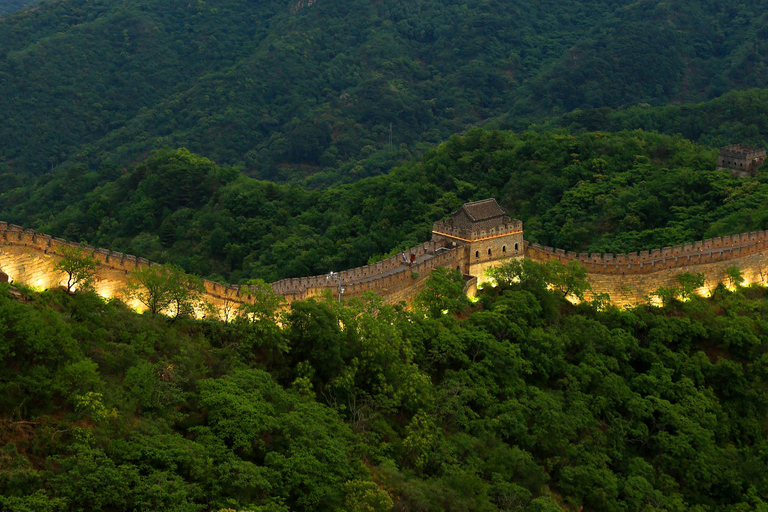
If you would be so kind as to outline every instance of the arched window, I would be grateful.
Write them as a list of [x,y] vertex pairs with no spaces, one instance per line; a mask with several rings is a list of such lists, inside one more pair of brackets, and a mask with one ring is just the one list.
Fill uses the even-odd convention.
[[518,243],[515,243],[514,248],[515,252],[518,252]]
[[476,251],[476,258],[479,258],[479,251]]
[[491,256],[491,248],[488,248],[488,255]]
[[503,245],[502,250],[503,253],[506,253],[506,247],[507,246]]
[[456,270],[459,271],[460,271],[460,265],[457,265]]

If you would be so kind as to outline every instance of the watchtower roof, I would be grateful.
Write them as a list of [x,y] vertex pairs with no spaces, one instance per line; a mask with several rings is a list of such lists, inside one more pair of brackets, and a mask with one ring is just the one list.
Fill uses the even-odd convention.
[[470,219],[474,222],[478,222],[504,216],[506,212],[500,208],[500,207],[494,198],[482,200],[463,204],[459,209],[452,213],[452,216],[454,216],[463,210]]

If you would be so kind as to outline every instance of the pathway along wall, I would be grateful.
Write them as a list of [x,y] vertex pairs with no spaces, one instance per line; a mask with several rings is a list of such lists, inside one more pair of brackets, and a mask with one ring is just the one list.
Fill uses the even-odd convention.
[[573,260],[581,262],[587,269],[592,291],[586,298],[591,298],[594,294],[607,293],[615,305],[623,306],[645,303],[649,294],[661,287],[678,287],[677,275],[688,272],[705,274],[705,286],[696,291],[705,296],[719,284],[726,281],[726,270],[733,265],[739,267],[745,279],[745,285],[756,283],[768,284],[768,232],[760,231],[710,239],[666,248],[627,254],[578,254],[526,242],[525,256],[542,263],[555,259],[565,264]]
[[[622,306],[645,303],[648,295],[662,286],[668,287],[677,286],[676,275],[687,272],[702,272],[706,279],[705,286],[698,291],[704,295],[725,280],[727,268],[735,265],[741,269],[747,283],[768,283],[768,232],[759,231],[631,254],[578,254],[525,242],[525,257],[541,262],[557,259],[564,263],[576,259],[586,267],[593,294],[607,293],[614,304]],[[65,275],[53,270],[64,246],[82,247],[98,260],[96,290],[101,296],[125,299],[123,291],[130,280],[130,271],[154,264],[143,258],[65,241],[0,221],[0,268],[15,281],[42,289],[65,285]],[[399,254],[383,261],[338,273],[345,288],[344,298],[357,297],[370,290],[390,303],[409,302],[423,287],[425,278],[437,267],[457,268],[465,262],[466,246],[442,250],[439,243],[427,242],[404,252],[423,259],[412,266],[403,265]],[[321,276],[282,280],[272,284],[273,291],[290,302],[318,296],[326,290],[336,293],[337,282]],[[250,286],[226,285],[203,279],[206,299],[217,308],[223,318],[229,318],[238,304],[252,302]],[[128,302],[134,308],[143,309],[139,303]]]
[[[62,249],[67,246],[82,248],[93,255],[97,261],[95,290],[102,296],[120,298],[136,309],[145,309],[136,301],[125,300],[124,291],[131,279],[130,272],[142,266],[157,265],[143,258],[70,242],[0,221],[0,268],[14,281],[42,289],[66,286],[66,276],[53,268],[60,259]],[[339,273],[345,288],[344,298],[355,297],[372,290],[390,303],[409,302],[423,286],[424,281],[431,271],[440,266],[452,268],[460,264],[464,257],[464,248],[460,247],[437,254],[434,242],[428,242],[405,252],[414,253],[418,258],[429,254],[433,257],[412,266],[404,266],[399,255],[375,264],[345,271]],[[231,317],[233,312],[240,303],[252,303],[251,286],[224,285],[203,279],[206,300],[215,306],[223,320]],[[336,280],[328,281],[325,275],[304,278],[282,280],[272,284],[274,292],[286,298],[288,303],[322,295],[324,289],[336,293]]]

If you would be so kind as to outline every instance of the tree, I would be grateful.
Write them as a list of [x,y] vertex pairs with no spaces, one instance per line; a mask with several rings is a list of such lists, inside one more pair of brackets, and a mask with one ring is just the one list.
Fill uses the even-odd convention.
[[464,281],[461,273],[456,270],[450,270],[444,267],[438,267],[426,278],[424,289],[417,294],[414,301],[416,307],[423,309],[433,317],[437,317],[445,312],[455,313],[465,308],[469,303],[464,290]]
[[540,291],[545,290],[549,280],[547,275],[548,273],[545,266],[527,258],[525,259],[517,259],[511,260],[499,266],[490,268],[486,271],[487,275],[495,280],[500,287],[507,288],[517,288],[532,291]]
[[61,250],[61,259],[54,266],[54,270],[67,274],[67,292],[70,294],[75,287],[82,289],[89,288],[92,284],[98,262],[86,251],[80,247],[66,246]]
[[174,318],[194,313],[195,307],[199,306],[204,292],[202,281],[197,277],[186,274],[180,267],[173,265],[151,265],[139,267],[131,273],[132,280],[126,290],[126,295],[141,302],[153,315],[163,312],[167,312]]
[[703,273],[693,273],[688,272],[677,275],[677,279],[680,284],[680,295],[683,300],[686,300],[690,298],[695,294],[695,290],[704,286],[705,282],[705,278]]
[[648,295],[649,303],[653,303],[653,299],[654,297],[658,299],[663,307],[669,306],[673,302],[680,292],[680,290],[676,287],[669,288],[667,287],[659,287],[658,289]]
[[564,298],[572,295],[583,301],[585,292],[591,290],[591,286],[587,280],[587,270],[578,260],[573,260],[564,265],[558,260],[551,260],[545,264],[550,284],[557,290],[561,292]]
[[282,352],[288,351],[287,341],[280,327],[282,316],[281,307],[284,301],[283,297],[275,294],[270,284],[260,280],[250,280],[245,292],[253,302],[244,302],[239,305],[234,323],[241,328],[240,332],[239,343],[242,348],[248,351],[253,350],[257,346],[266,349],[276,349]]
[[741,286],[744,281],[744,278],[740,268],[735,265],[726,269],[726,278],[728,282],[730,288],[737,288]]

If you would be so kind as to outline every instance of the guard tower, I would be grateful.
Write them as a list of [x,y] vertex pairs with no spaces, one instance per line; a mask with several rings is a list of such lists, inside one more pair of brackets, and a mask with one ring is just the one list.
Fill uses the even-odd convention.
[[734,177],[744,177],[755,176],[761,165],[765,162],[766,156],[766,149],[738,144],[721,148],[718,160],[717,170],[730,169]]
[[465,246],[464,264],[461,269],[462,273],[477,277],[481,282],[487,268],[494,266],[501,260],[524,256],[523,227],[522,221],[508,217],[493,198],[465,204],[451,214],[450,218],[435,222],[433,226],[432,240],[446,247]]

